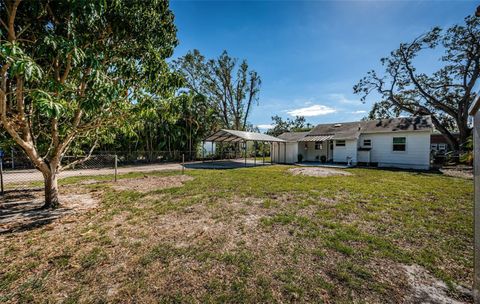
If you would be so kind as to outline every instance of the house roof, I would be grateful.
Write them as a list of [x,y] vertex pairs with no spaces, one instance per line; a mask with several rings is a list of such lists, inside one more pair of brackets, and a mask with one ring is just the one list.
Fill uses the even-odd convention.
[[284,140],[279,138],[264,134],[253,132],[240,131],[236,130],[222,129],[207,137],[204,141],[221,142],[228,142],[251,141],[255,141],[276,142],[284,142]]
[[394,132],[413,131],[433,131],[433,124],[430,116],[415,116],[413,117],[403,117],[383,119],[366,121],[362,122],[365,125],[362,125],[362,133]]
[[316,136],[321,135],[334,134],[336,139],[344,139],[357,138],[360,133],[374,133],[412,131],[431,131],[433,127],[430,116],[417,116],[413,117],[402,117],[364,121],[329,124],[321,124],[316,126],[307,136]]
[[309,136],[332,135],[341,135],[345,137],[353,137],[357,135],[361,128],[361,122],[348,122],[344,123],[321,124],[316,126],[308,135]]
[[322,141],[332,139],[340,140],[349,139],[356,139],[363,133],[373,133],[402,132],[432,131],[433,125],[430,116],[417,116],[413,117],[402,117],[385,119],[340,123],[322,124],[318,125],[312,130],[306,134],[306,132],[291,132],[282,134],[279,137],[289,141]]
[[285,132],[278,136],[278,138],[282,139],[288,142],[296,142],[303,138],[304,137],[310,132],[308,131],[306,132]]

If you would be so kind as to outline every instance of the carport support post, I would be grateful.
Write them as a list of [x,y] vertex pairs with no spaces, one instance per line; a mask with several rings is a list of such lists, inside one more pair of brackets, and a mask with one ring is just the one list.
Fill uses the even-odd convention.
[[262,142],[262,160],[263,158],[262,162],[262,165],[265,165],[265,142]]
[[273,142],[269,142],[270,146],[269,144],[270,150],[270,155],[271,161],[270,159],[270,164],[273,165]]
[[281,164],[281,144],[280,142],[276,142],[275,144],[275,148],[276,156],[278,160],[277,162],[280,164]]
[[244,151],[245,163],[245,167],[247,167],[247,141],[244,141]]
[[202,162],[206,161],[205,160],[205,141],[202,141]]
[[254,166],[256,166],[256,162],[257,148],[257,142],[255,141],[253,142],[254,146]]
[[214,148],[214,143],[212,140],[211,145],[211,154],[212,168],[214,167],[214,152],[213,154]]
[[286,142],[284,142],[284,163],[286,164],[287,163],[286,160]]

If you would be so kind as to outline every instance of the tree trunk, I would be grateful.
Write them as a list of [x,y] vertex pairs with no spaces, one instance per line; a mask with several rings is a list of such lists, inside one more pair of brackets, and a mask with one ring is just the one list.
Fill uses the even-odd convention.
[[54,209],[59,207],[58,189],[57,178],[57,174],[51,171],[50,172],[44,173],[45,191],[45,203],[43,207],[45,209]]
[[443,134],[447,141],[452,147],[453,151],[458,151],[459,149],[459,142],[457,138],[437,119],[435,115],[431,114],[432,122],[436,129],[442,134]]
[[464,150],[465,152],[465,144],[467,141],[472,132],[470,128],[468,126],[468,120],[466,119],[462,119],[461,121],[457,121],[457,125],[459,130],[459,137],[458,139],[459,151],[463,152]]

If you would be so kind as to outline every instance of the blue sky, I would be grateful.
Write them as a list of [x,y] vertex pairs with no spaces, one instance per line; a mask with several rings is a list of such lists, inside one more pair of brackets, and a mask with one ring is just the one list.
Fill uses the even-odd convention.
[[[208,58],[217,57],[223,50],[227,50],[231,56],[247,60],[251,68],[257,71],[262,79],[262,86],[258,105],[254,109],[248,121],[264,129],[271,121],[271,116],[276,115],[293,118],[296,114],[304,115],[311,124],[360,120],[370,109],[375,98],[370,98],[364,105],[352,91],[353,85],[371,69],[381,69],[379,59],[387,55],[402,42],[411,40],[435,26],[447,27],[453,24],[462,23],[464,17],[474,12],[478,2],[469,1],[275,1],[171,1],[171,7],[174,13],[180,42],[173,57],[183,56],[187,51],[195,48]],[[438,59],[434,56],[424,56],[417,61],[419,71],[429,72],[438,67]]]

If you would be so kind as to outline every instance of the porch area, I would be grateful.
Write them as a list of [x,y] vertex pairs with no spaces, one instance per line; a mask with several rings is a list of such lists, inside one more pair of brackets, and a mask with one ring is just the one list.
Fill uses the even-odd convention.
[[317,165],[322,164],[326,165],[330,163],[333,164],[333,151],[334,147],[333,140],[333,135],[326,135],[324,136],[307,136],[298,141],[298,146],[297,150],[298,154],[298,163],[315,164]]

